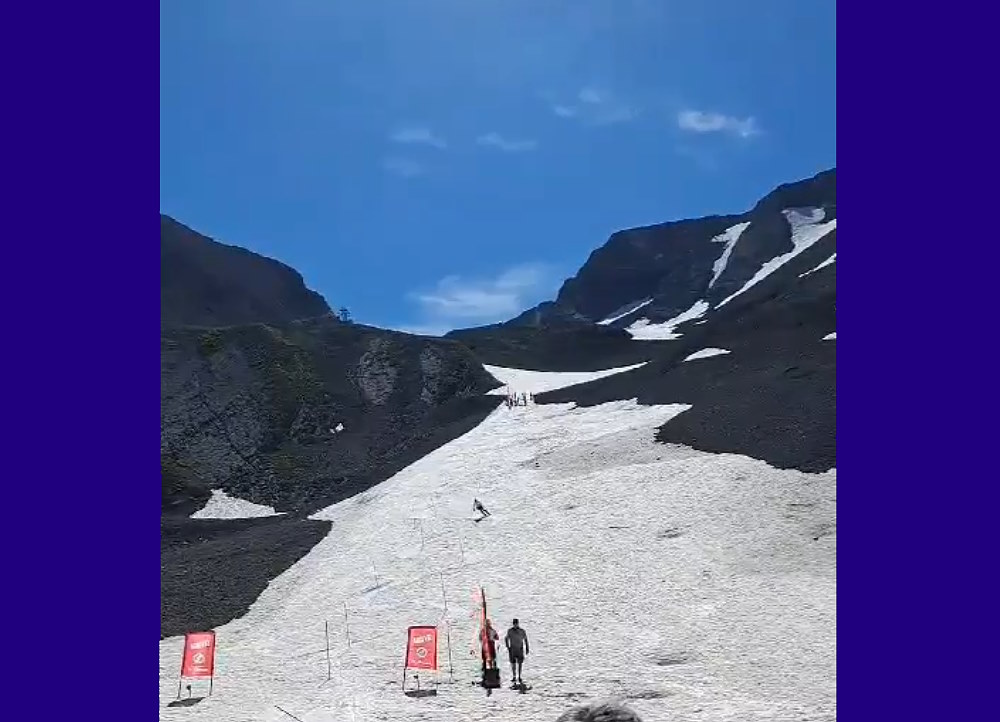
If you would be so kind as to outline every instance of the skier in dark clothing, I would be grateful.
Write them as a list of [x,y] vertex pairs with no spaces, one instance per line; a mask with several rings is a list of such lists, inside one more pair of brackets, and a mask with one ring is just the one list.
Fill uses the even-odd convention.
[[479,520],[481,520],[491,515],[485,508],[482,504],[478,499],[474,499],[474,511],[481,513],[482,515]]
[[508,651],[512,674],[512,684],[517,685],[523,685],[523,681],[521,675],[521,671],[525,656],[529,653],[529,645],[526,633],[519,625],[519,620],[515,618],[512,623],[512,627],[507,632],[505,636],[505,644]]

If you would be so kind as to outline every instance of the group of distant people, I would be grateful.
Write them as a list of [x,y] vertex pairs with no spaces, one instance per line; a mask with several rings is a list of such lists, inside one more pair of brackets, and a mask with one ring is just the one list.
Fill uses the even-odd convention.
[[527,406],[531,403],[533,403],[533,395],[529,392],[522,392],[519,394],[515,392],[509,392],[506,397],[506,404],[507,408],[513,408],[519,406]]

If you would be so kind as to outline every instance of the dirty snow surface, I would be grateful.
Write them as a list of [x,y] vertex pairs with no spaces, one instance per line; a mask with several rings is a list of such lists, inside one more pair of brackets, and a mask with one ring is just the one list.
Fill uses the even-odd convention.
[[505,395],[509,392],[539,394],[544,392],[579,384],[639,368],[648,362],[644,362],[628,366],[595,371],[577,372],[557,372],[535,371],[484,365],[485,370],[506,386],[491,390],[488,394],[497,395]]
[[250,518],[273,516],[278,514],[274,508],[258,504],[242,499],[230,496],[222,490],[217,489],[211,491],[211,497],[205,507],[192,514],[192,518],[201,519],[227,519]]
[[[315,516],[333,521],[331,534],[265,590],[246,616],[219,628],[214,693],[191,707],[166,708],[176,695],[182,640],[173,637],[160,643],[160,720],[200,722],[290,722],[289,713],[303,722],[421,721],[550,722],[577,703],[606,698],[622,699],[648,722],[836,720],[836,471],[816,475],[777,469],[747,457],[711,454],[653,442],[656,428],[688,406],[643,406],[626,400],[582,409],[569,404],[496,409],[482,424],[361,495],[325,509]],[[501,636],[514,616],[519,617],[531,640],[523,678],[534,688],[522,695],[503,687],[489,696],[475,684],[480,664],[470,653],[475,635],[473,593],[482,584]],[[407,625],[438,624],[442,672],[437,697],[405,697],[400,689]],[[480,498],[493,516],[478,524],[472,521],[472,498]],[[331,664],[328,681],[323,622],[329,621]],[[446,636],[450,635],[454,677],[451,681]],[[195,681],[194,696],[204,695],[208,683]],[[505,657],[500,661],[503,680],[510,679]]]

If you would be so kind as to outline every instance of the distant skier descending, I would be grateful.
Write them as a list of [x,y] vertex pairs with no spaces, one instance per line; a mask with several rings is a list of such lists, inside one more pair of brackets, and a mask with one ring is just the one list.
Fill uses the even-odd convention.
[[529,653],[529,644],[527,634],[519,624],[519,620],[515,618],[505,636],[505,645],[507,649],[511,666],[512,680],[512,685],[524,685],[521,673],[525,656]]
[[478,517],[480,518],[475,521],[481,521],[487,517],[491,516],[490,512],[486,509],[478,499],[474,499],[473,508],[475,512],[479,512],[482,516]]

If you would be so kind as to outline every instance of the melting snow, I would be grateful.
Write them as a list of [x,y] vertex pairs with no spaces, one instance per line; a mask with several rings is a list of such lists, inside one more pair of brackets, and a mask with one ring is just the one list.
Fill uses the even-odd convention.
[[653,299],[651,298],[644,301],[627,305],[628,310],[622,313],[616,314],[598,322],[598,325],[608,325],[646,306],[651,303]]
[[828,258],[814,268],[800,275],[799,277],[802,278],[823,268],[835,262],[836,258],[836,252]]
[[688,361],[732,353],[728,350],[719,348],[706,348],[691,354],[684,359],[684,361]]
[[822,340],[836,340],[836,332],[833,332],[829,334],[825,336],[824,336]]
[[648,319],[637,320],[626,329],[635,339],[646,340],[671,340],[680,338],[681,334],[675,332],[675,328],[683,323],[701,317],[709,308],[709,304],[703,300],[699,300],[690,308],[673,318],[663,323],[651,324]]
[[726,244],[721,256],[717,259],[713,265],[713,276],[709,284],[709,288],[711,288],[725,269],[732,251],[742,234],[751,224],[750,222],[746,222],[734,225],[718,236],[712,239],[713,242],[723,242]]
[[274,508],[227,495],[223,490],[214,489],[210,499],[205,507],[191,515],[191,518],[202,519],[223,519],[254,518],[278,515]]
[[[176,696],[182,638],[160,641],[160,719],[170,722],[290,722],[284,711],[305,722],[365,722],[379,720],[512,722],[529,719],[550,722],[580,701],[621,697],[646,721],[835,719],[836,715],[836,470],[817,475],[776,469],[751,458],[654,443],[656,428],[689,406],[641,406],[626,400],[584,409],[568,404],[530,407],[523,414],[500,407],[471,432],[445,445],[369,491],[366,505],[347,499],[315,515],[334,522],[331,533],[289,570],[272,581],[245,616],[217,629],[218,651],[213,694],[190,708],[166,708]],[[523,675],[533,689],[524,696],[502,688],[489,697],[475,685],[480,662],[474,653],[473,593],[484,585],[493,619],[503,634],[511,618],[519,616],[532,644]],[[440,686],[436,697],[412,699],[400,690],[407,625],[439,625]],[[480,498],[494,515],[478,524],[472,522],[472,498]],[[324,622],[329,622],[331,673],[328,679]],[[194,681],[194,696],[205,695],[208,682]],[[448,636],[455,677],[449,680]],[[421,673],[421,686],[427,688],[434,675]],[[380,583],[373,589],[373,563]]]
[[785,263],[806,250],[813,245],[828,233],[836,228],[836,219],[823,223],[825,211],[821,208],[804,210],[800,209],[783,211],[791,227],[791,238],[793,245],[793,250],[767,261],[743,287],[719,303],[717,308],[721,307],[772,273]]
[[[642,366],[647,362],[627,366],[596,371],[576,372],[550,372],[516,369],[487,365],[483,366],[492,376],[507,386],[511,392],[536,394],[587,382],[608,376],[633,370]],[[492,395],[507,395],[508,388],[498,388],[487,392]]]

